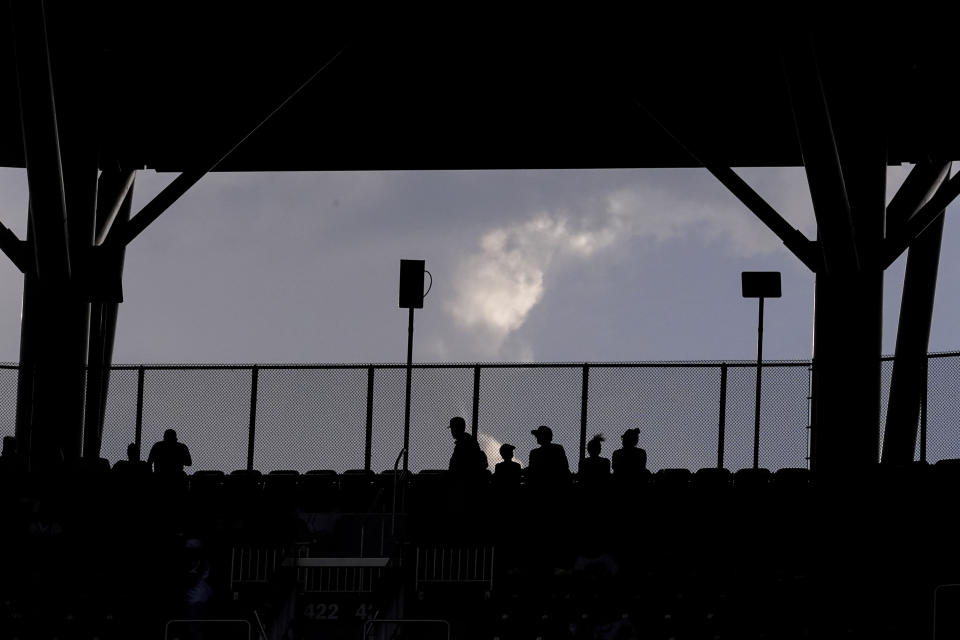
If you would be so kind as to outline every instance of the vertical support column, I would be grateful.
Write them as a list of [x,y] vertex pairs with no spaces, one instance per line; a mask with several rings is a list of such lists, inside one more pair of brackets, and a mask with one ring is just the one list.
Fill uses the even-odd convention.
[[472,432],[474,439],[476,439],[478,430],[479,402],[480,390],[480,381],[481,369],[478,365],[474,367],[473,387],[472,410],[471,416]]
[[19,1],[11,3],[22,134],[30,198],[28,239],[35,259],[25,275],[23,313],[21,324],[21,362],[25,367],[18,396],[17,432],[24,440],[32,469],[43,471],[80,458],[84,442],[84,378],[90,330],[90,307],[84,291],[88,257],[93,242],[99,154],[95,138],[94,103],[88,89],[94,85],[93,48],[80,37],[74,47],[50,47],[50,42],[64,42],[67,31],[74,35],[89,32],[91,13],[80,5]]
[[[917,439],[917,424],[924,414],[921,409],[921,398],[925,396],[925,374],[943,232],[944,218],[942,213],[913,243],[908,250],[904,276],[902,297],[886,422],[882,461],[891,464],[906,464],[914,459],[914,449]],[[949,178],[949,169],[943,179]]]
[[143,406],[144,394],[144,390],[145,368],[141,365],[138,369],[137,396],[136,416],[135,435],[135,443],[139,449],[142,449]]
[[582,383],[581,406],[579,460],[585,459],[586,453],[587,429],[588,404],[589,384],[589,374],[590,368],[588,364],[584,364],[582,368]]
[[258,382],[259,366],[253,366],[251,373],[251,389],[248,444],[247,461],[247,471],[253,470],[254,453],[255,443],[256,416],[257,408]]
[[[99,458],[107,397],[109,390],[111,369],[119,304],[122,300],[122,274],[125,255],[125,247],[114,250],[94,245],[89,261],[86,282],[90,299],[90,323],[87,359],[88,367],[84,424],[84,457]],[[129,220],[132,204],[134,172],[105,172],[100,175],[97,199],[97,225],[104,234],[109,222],[124,224]]]
[[727,387],[728,365],[724,361],[720,368],[720,404],[719,413],[718,436],[717,468],[723,468],[724,460],[725,438],[725,428],[727,401]]
[[[886,169],[886,148],[878,121],[879,109],[870,96],[877,87],[850,79],[859,85],[861,100],[837,110],[837,140],[858,254],[858,266],[854,271],[839,267],[816,274],[814,334],[814,394],[816,398],[813,425],[816,437],[811,468],[836,475],[854,474],[879,462],[883,290],[883,238],[885,223]],[[828,208],[818,213],[818,221],[830,217],[834,212]]]
[[367,373],[366,419],[365,428],[364,469],[368,472],[371,470],[372,456],[372,439],[374,388],[374,381],[375,367],[369,366]]

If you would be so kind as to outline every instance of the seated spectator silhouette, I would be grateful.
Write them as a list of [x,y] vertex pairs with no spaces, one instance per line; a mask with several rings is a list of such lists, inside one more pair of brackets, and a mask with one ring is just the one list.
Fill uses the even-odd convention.
[[580,461],[578,472],[578,478],[580,482],[586,486],[594,487],[601,484],[610,478],[611,466],[610,460],[600,456],[602,445],[604,438],[602,434],[597,434],[588,442],[586,448],[588,456]]
[[168,428],[164,433],[163,440],[154,444],[148,456],[147,464],[156,474],[166,476],[184,476],[184,467],[193,465],[189,450],[185,444],[177,441],[176,431]]
[[0,474],[18,474],[25,473],[27,468],[26,462],[19,454],[17,450],[17,442],[15,436],[3,436],[2,454],[0,452]]
[[622,437],[623,446],[612,454],[612,466],[614,477],[620,480],[633,481],[639,479],[646,470],[647,455],[645,450],[638,447],[640,428],[626,429]]
[[130,443],[127,448],[127,459],[118,461],[114,464],[113,471],[120,473],[127,473],[144,474],[149,473],[150,468],[147,462],[140,460],[140,447],[135,443]]
[[531,485],[541,488],[566,484],[569,480],[569,466],[566,454],[562,446],[552,442],[553,432],[548,426],[542,425],[530,432],[535,437],[539,446],[531,451],[529,456],[528,479]]
[[463,417],[454,417],[450,419],[449,428],[455,441],[454,449],[450,461],[449,470],[451,475],[459,480],[468,479],[475,479],[482,476],[483,472],[488,468],[488,461],[486,455],[479,446],[476,439],[470,434],[466,434],[466,425]]
[[515,447],[509,444],[502,444],[499,450],[503,461],[495,465],[494,476],[493,480],[495,485],[498,490],[507,490],[519,488],[521,483],[521,467],[519,463],[513,460],[513,454]]

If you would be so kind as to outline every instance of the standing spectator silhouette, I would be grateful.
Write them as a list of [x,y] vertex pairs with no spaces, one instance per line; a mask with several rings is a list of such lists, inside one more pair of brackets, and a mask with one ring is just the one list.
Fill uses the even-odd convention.
[[562,446],[552,442],[553,435],[552,430],[548,426],[542,425],[530,432],[535,436],[539,447],[531,450],[529,457],[528,478],[532,485],[539,487],[558,486],[567,483],[569,479],[569,466],[566,454]]
[[156,474],[166,476],[184,476],[184,467],[193,465],[189,450],[185,444],[177,441],[177,435],[174,429],[167,429],[164,433],[163,440],[154,444],[148,457],[147,464]]
[[498,490],[504,490],[519,489],[521,482],[521,467],[519,463],[513,460],[513,454],[515,447],[509,444],[502,444],[499,450],[503,461],[495,465],[494,476],[494,483]]
[[646,470],[647,455],[645,450],[638,447],[640,428],[626,429],[622,437],[623,448],[614,451],[612,458],[612,467],[614,475],[617,479],[632,481],[641,477]]
[[611,463],[609,459],[600,456],[602,445],[604,438],[602,434],[597,434],[588,442],[586,446],[588,457],[581,460],[579,464],[578,475],[578,479],[585,485],[593,487],[604,482],[609,479],[611,468]]
[[450,473],[460,479],[478,477],[488,468],[488,462],[486,456],[473,436],[466,433],[466,427],[465,420],[461,417],[454,417],[450,419],[449,428],[455,441],[454,449],[450,461],[449,469]]

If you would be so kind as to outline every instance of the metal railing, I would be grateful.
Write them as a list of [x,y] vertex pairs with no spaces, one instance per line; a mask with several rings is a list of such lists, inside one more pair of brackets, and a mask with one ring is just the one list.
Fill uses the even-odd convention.
[[[639,427],[651,470],[668,467],[699,468],[718,465],[733,469],[752,466],[754,447],[759,450],[759,466],[771,469],[808,466],[810,402],[810,362],[765,362],[763,376],[764,393],[759,440],[755,442],[753,423],[756,362],[734,362],[414,364],[409,469],[446,468],[453,445],[446,427],[451,416],[466,416],[493,467],[502,443],[514,444],[521,465],[535,444],[530,430],[542,424],[550,426],[575,468],[590,436],[601,433],[606,439],[604,457],[619,446],[620,435],[628,428]],[[325,365],[122,365],[111,368],[101,452],[111,463],[124,457],[127,443],[140,443],[143,457],[169,427],[191,448],[195,469],[390,470],[395,452],[403,446],[404,364],[329,364]],[[960,457],[960,445],[951,428],[960,423],[960,401],[953,389],[960,380],[960,354],[930,354],[917,447],[917,459]],[[17,365],[0,365],[0,434],[13,434],[16,409]],[[883,359],[883,414],[893,360]]]

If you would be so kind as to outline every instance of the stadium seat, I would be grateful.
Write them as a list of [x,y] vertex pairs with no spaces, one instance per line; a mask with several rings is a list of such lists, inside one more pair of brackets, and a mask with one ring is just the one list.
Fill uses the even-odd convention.
[[731,473],[728,469],[711,467],[700,469],[694,473],[691,482],[692,488],[700,492],[707,491],[714,492],[727,490],[731,487],[732,477]]
[[689,469],[679,468],[664,468],[656,472],[653,477],[653,483],[655,488],[661,491],[676,492],[686,491],[689,487],[692,474],[690,473]]
[[299,502],[305,510],[318,512],[336,510],[339,505],[339,495],[340,489],[339,478],[335,470],[310,470],[301,476],[298,487]]
[[771,474],[770,469],[760,468],[756,469],[746,468],[735,472],[733,476],[733,488],[739,492],[754,492],[766,490],[769,486]]
[[376,493],[375,474],[371,471],[360,469],[345,470],[340,476],[341,500],[342,510],[346,512],[366,512],[371,510]]
[[811,476],[810,470],[805,468],[780,468],[772,476],[772,487],[779,492],[798,492],[807,490],[810,486]]
[[191,492],[199,494],[207,494],[217,492],[222,486],[225,475],[223,471],[217,470],[197,470],[190,477],[189,484]]

